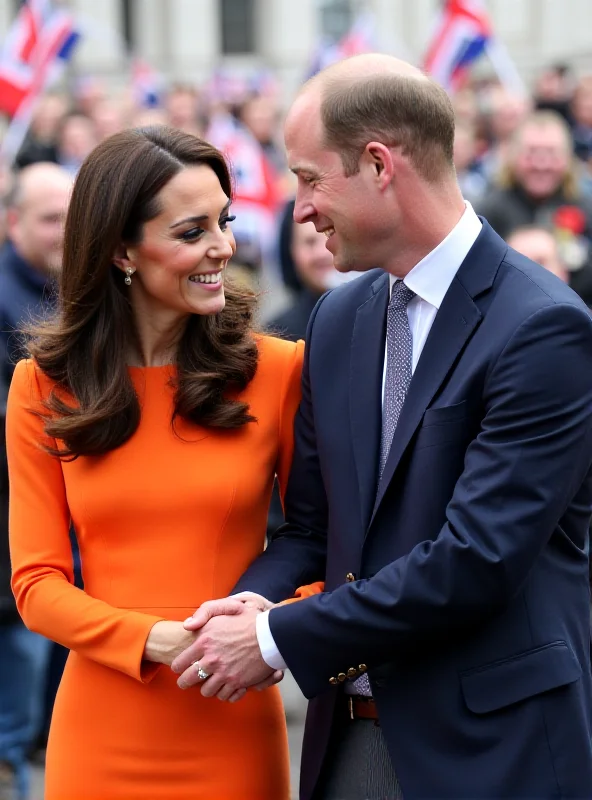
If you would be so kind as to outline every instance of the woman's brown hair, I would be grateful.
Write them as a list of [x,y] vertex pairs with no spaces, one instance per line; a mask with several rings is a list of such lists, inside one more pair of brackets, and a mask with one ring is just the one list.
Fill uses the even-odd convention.
[[[125,130],[106,139],[85,160],[76,179],[66,221],[63,263],[57,315],[29,331],[28,350],[42,371],[57,384],[46,402],[45,433],[59,442],[58,449],[47,448],[61,458],[103,454],[121,445],[131,437],[140,422],[140,405],[127,369],[126,356],[136,333],[122,275],[112,261],[119,244],[132,245],[142,241],[143,225],[159,213],[158,192],[186,166],[207,165],[215,172],[226,195],[231,198],[231,178],[223,155],[210,144],[190,134],[163,126]],[[257,347],[251,330],[255,295],[225,284],[226,305],[221,313],[209,316],[190,315],[175,356],[177,372],[173,422],[176,415],[205,426],[231,430],[254,420],[246,403],[231,398],[251,381],[257,368]]]

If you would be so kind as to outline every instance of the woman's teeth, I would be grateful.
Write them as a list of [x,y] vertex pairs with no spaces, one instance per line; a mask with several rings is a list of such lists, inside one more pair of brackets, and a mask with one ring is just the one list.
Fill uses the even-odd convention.
[[334,228],[330,228],[326,230],[325,229],[324,233],[327,239],[330,238],[331,235],[334,234],[335,230]]
[[189,277],[189,280],[193,282],[209,284],[214,284],[220,282],[222,278],[222,271],[217,273],[198,275],[193,275]]

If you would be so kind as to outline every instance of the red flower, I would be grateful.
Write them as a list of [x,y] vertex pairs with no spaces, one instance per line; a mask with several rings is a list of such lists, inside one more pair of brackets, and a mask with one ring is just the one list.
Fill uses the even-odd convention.
[[586,227],[586,218],[585,214],[579,207],[566,205],[558,208],[553,215],[553,222],[555,227],[569,231],[576,235],[581,235],[584,231]]

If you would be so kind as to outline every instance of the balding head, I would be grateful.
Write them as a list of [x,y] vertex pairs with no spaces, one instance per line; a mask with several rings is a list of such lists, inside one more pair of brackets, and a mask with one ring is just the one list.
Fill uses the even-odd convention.
[[315,75],[301,87],[303,91],[312,86],[321,87],[334,80],[340,80],[349,81],[385,75],[401,76],[426,82],[430,81],[421,70],[407,62],[389,55],[376,53],[368,53],[354,56],[337,62],[329,66]]
[[446,92],[414,66],[402,60],[383,54],[362,54],[333,64],[313,77],[303,86],[288,118],[288,126],[297,114],[300,118],[298,124],[302,124],[302,117],[316,114],[320,123],[325,146],[340,153],[346,173],[350,175],[356,173],[360,156],[369,141],[378,141],[390,147],[399,147],[408,157],[419,174],[428,181],[438,181],[453,174],[454,113]]
[[20,170],[7,205],[8,234],[17,251],[28,264],[42,273],[52,272],[60,268],[62,255],[64,222],[73,181],[68,173],[60,167],[51,163],[37,163]]

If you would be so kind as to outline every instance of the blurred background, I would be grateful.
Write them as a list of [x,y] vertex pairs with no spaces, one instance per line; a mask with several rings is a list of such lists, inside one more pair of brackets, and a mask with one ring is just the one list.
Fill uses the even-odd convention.
[[[64,176],[73,181],[83,160],[100,140],[128,126],[166,123],[208,138],[228,155],[235,186],[233,229],[238,247],[233,269],[235,277],[260,292],[259,324],[295,340],[304,336],[309,315],[322,292],[356,276],[337,275],[331,257],[311,223],[295,227],[292,221],[294,184],[285,162],[281,122],[299,85],[323,66],[353,54],[371,51],[391,53],[423,68],[448,89],[456,112],[455,164],[464,195],[506,240],[566,281],[592,307],[592,0],[250,0],[0,0],[0,346],[30,314],[45,309],[59,270],[64,213]],[[15,736],[33,764],[32,798],[42,799],[43,754],[53,699],[66,652],[29,634],[16,617],[10,592],[6,524],[6,478],[3,466],[0,530],[0,800],[17,796],[13,773],[2,752],[3,743]],[[296,792],[305,702],[288,675],[283,684],[290,735],[294,788]],[[14,356],[5,345],[0,350],[0,411],[10,381]],[[26,670],[29,679],[21,699],[10,678],[16,671]],[[277,495],[270,511],[269,530],[282,521]],[[17,652],[11,649],[17,635],[22,646]],[[36,167],[50,162],[60,170]]]

